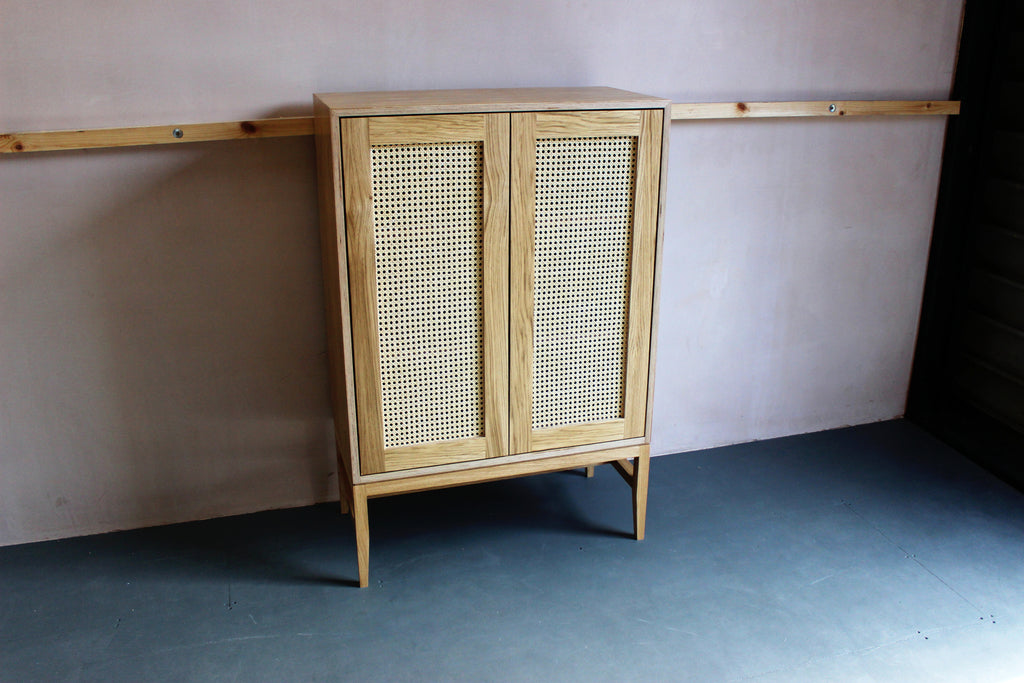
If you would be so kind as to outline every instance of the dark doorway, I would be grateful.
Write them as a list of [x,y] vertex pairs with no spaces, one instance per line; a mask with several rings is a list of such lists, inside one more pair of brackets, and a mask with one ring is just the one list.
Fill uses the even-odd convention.
[[1024,5],[1016,0],[968,1],[953,96],[962,101],[962,114],[951,119],[946,145],[924,304],[907,411],[908,416],[1019,488],[1024,489]]

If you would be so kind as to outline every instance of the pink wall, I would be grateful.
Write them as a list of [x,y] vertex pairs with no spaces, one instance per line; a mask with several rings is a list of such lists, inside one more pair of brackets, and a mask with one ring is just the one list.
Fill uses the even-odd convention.
[[[327,394],[312,141],[302,138],[0,157],[0,545],[306,503],[336,496]],[[308,113],[311,93],[331,90],[606,84],[684,101],[857,98],[945,98],[951,81],[961,0],[768,2],[679,0],[636,2],[283,2],[0,2],[0,132],[219,120]],[[890,418],[903,412],[932,218],[944,127],[942,119],[873,119],[673,123],[654,430],[654,450],[663,453]]]

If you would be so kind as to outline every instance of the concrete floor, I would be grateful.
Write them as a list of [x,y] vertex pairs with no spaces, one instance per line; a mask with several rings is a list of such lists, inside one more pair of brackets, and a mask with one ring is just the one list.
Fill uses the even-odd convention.
[[0,681],[321,681],[563,680],[574,681],[1001,681],[1024,675],[1024,498],[909,423],[891,422],[652,459],[647,541],[632,542],[629,490],[610,467],[599,468],[594,479],[567,473],[371,501],[371,586],[362,590],[352,587],[356,572],[352,524],[331,505],[0,549]]

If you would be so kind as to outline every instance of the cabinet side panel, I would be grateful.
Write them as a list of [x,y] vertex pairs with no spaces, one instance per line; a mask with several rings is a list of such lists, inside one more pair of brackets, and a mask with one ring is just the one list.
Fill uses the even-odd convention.
[[340,123],[346,229],[354,355],[361,360],[354,366],[361,473],[366,474],[384,471],[377,309],[375,284],[376,280],[373,233],[373,204],[367,119],[342,119]]
[[524,453],[531,450],[533,351],[534,245],[536,154],[536,113],[514,113],[512,117],[510,236],[510,445],[511,453]]
[[668,165],[671,117],[671,110],[670,106],[662,111],[661,136],[661,152],[659,168],[657,222],[657,235],[654,268],[654,288],[651,319],[651,331],[646,404],[646,417],[644,433],[645,438],[650,441],[651,437],[656,371],[656,358],[660,303],[661,279],[665,233],[665,207],[667,187],[667,169]]
[[642,436],[646,429],[650,350],[659,200],[661,156],[662,110],[644,110],[638,141],[633,240],[630,292],[630,308],[625,399],[626,437]]
[[[353,480],[357,465],[353,463],[358,454],[356,438],[353,395],[351,391],[351,347],[346,333],[348,318],[347,269],[341,200],[340,144],[337,120],[323,102],[315,101],[315,129],[321,245],[324,284],[327,343],[331,399],[339,473],[339,486]],[[348,492],[342,485],[342,500],[349,498]]]

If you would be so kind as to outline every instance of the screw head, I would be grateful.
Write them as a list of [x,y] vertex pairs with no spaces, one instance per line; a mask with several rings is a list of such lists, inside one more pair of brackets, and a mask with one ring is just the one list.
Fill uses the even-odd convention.
[[184,134],[183,130],[179,128],[175,128],[174,130],[173,128],[172,135],[176,138],[182,138]]
[[830,104],[828,108],[828,110],[830,113],[834,113],[835,112],[837,108],[835,104]]

